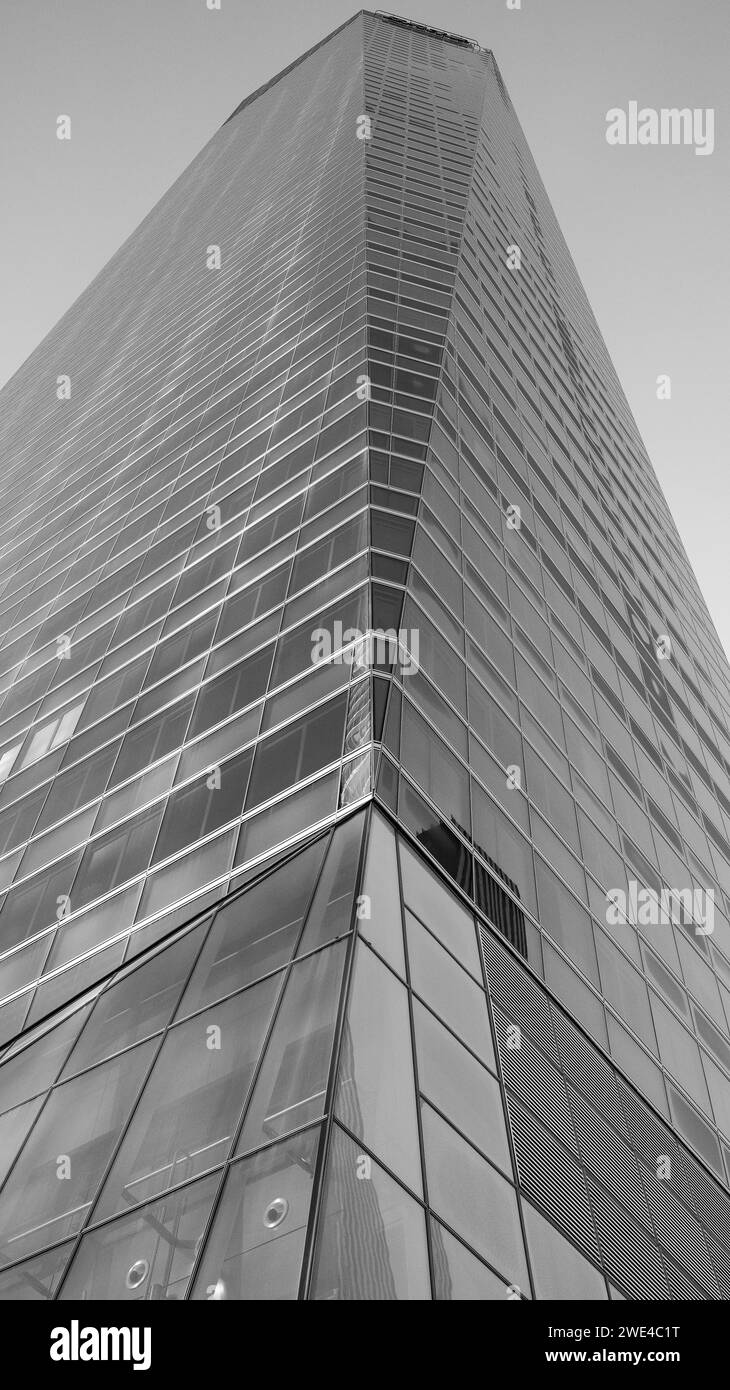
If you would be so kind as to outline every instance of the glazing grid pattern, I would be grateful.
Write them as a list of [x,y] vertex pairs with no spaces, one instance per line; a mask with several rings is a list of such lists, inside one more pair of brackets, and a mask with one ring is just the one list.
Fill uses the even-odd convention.
[[[276,866],[212,914],[185,928],[79,1000],[57,1021],[7,1049],[0,1063],[0,1094],[12,1105],[0,1115],[1,1299],[308,1299],[719,1298],[730,1288],[730,1199],[508,950],[381,814],[360,811]],[[659,1154],[672,1162],[669,1182],[655,1176]],[[71,1178],[56,1182],[55,1167],[66,1159]]]
[[[730,1160],[730,746],[727,739],[728,667],[491,54],[466,53],[395,25],[369,19],[366,71],[373,96],[374,134],[365,161],[368,169],[368,264],[379,264],[367,287],[373,402],[370,407],[372,476],[384,484],[405,466],[391,417],[405,402],[398,390],[402,335],[398,323],[411,291],[384,255],[419,217],[430,237],[443,235],[440,208],[418,209],[408,174],[425,182],[406,126],[417,143],[423,118],[422,161],[435,141],[420,110],[417,119],[402,94],[418,70],[418,99],[430,106],[421,74],[430,59],[469,73],[478,67],[481,108],[451,303],[434,295],[420,335],[436,364],[422,390],[432,422],[409,486],[419,503],[392,505],[409,516],[409,567],[397,591],[385,557],[373,556],[374,610],[419,631],[422,652],[420,675],[403,679],[395,671],[384,732],[378,792],[467,890],[518,902],[530,965],[722,1179]],[[715,893],[714,934],[703,937],[693,925],[608,925],[605,893],[633,882]],[[664,632],[672,641],[672,660],[659,662],[654,642]],[[507,268],[507,247],[522,250],[519,273]],[[508,768],[522,771],[522,789],[507,789]],[[457,136],[454,170],[471,136]],[[520,507],[520,529],[510,527],[508,513]]]
[[[145,937],[175,925],[168,910],[212,881],[223,895],[232,869],[366,793],[370,783],[368,714],[357,663],[312,669],[311,636],[319,608],[365,630],[368,615],[365,409],[354,396],[353,379],[365,367],[362,153],[353,131],[362,105],[362,48],[358,21],[224,127],[3,393],[9,465],[3,495],[0,752],[0,946],[0,1028],[7,1039],[122,962],[133,923],[156,917]],[[59,403],[49,386],[62,365],[72,378],[72,399]],[[304,789],[289,802],[235,824],[299,782]],[[220,244],[221,271],[206,269],[207,250]],[[222,785],[206,782],[217,766]]]
[[[263,1190],[280,1170],[294,1176],[294,1271],[258,1275],[305,1297],[502,1297],[509,1281],[542,1298],[566,1279],[633,1296],[727,1296],[719,1188],[730,1159],[730,766],[728,666],[492,56],[362,13],[253,98],[247,99],[3,392],[6,469],[0,561],[0,1039],[10,1039],[63,1007],[246,882],[270,854],[374,794],[523,957],[520,988],[546,1000],[552,1034],[526,1035],[526,1053],[556,1102],[552,1122],[534,1106],[534,1078],[468,1046],[460,1083],[469,1094],[469,1072],[507,1087],[510,1131],[492,1104],[490,1136],[475,1140],[428,1088],[402,1153],[391,1153],[351,1078],[325,1100],[298,1148],[275,1143],[233,1163],[229,1202]],[[435,1154],[455,1148],[485,1188],[517,1181],[520,1195],[503,1202],[520,1217],[500,1251],[479,1247],[439,1188]],[[629,882],[715,891],[715,929],[709,938],[683,927],[607,926],[604,894]],[[204,1297],[232,1296],[197,1259],[223,1169],[181,1186],[176,1220],[192,1262],[141,1283]],[[313,629],[400,627],[419,636],[420,670],[310,659]],[[424,1003],[413,1002],[405,960],[372,942],[360,947],[354,973],[390,969],[393,1010],[381,1031],[408,1017],[416,1055],[404,1045],[405,1096],[428,1057]],[[566,1067],[567,1025],[559,1000],[613,1103],[596,1120]],[[544,1182],[554,1147],[582,1173],[586,1201],[548,1202]],[[367,1029],[355,1009],[338,1040],[341,1078],[367,1049]],[[618,1240],[629,1189],[638,1246],[652,1250],[641,1277]],[[680,1152],[678,1189],[652,1187],[646,1154]],[[625,1077],[676,1130],[674,1150],[655,1113],[631,1130]],[[618,1192],[595,1154],[631,1150],[631,1187]],[[392,1208],[407,1239],[401,1267],[378,1224]],[[364,1242],[362,1268],[342,1260],[351,1219]],[[370,1183],[353,1178],[350,1143],[369,1150]],[[72,376],[72,398],[59,403],[52,387],[61,371]],[[80,1281],[93,1239],[85,1237],[71,1269]],[[655,639],[671,635],[672,661],[656,661]],[[523,253],[519,274],[505,264],[515,243]],[[223,266],[210,272],[205,257],[219,244]],[[507,769],[517,767],[523,788],[506,790]],[[356,138],[363,113],[372,119],[371,139]],[[510,1011],[494,994],[498,1032]],[[504,1135],[512,1157],[489,1151]]]

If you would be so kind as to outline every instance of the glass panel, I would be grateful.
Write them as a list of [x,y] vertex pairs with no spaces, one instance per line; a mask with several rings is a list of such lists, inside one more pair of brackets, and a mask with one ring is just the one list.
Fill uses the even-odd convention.
[[320,1117],[323,1111],[346,944],[341,942],[303,961],[292,968],[237,1148],[241,1151],[281,1136]]
[[656,1053],[656,1042],[653,1029],[646,985],[643,979],[615,948],[600,929],[595,929],[594,936],[604,996],[617,1012],[628,1022],[630,1027],[652,1051]]
[[350,930],[362,835],[365,819],[363,812],[336,826],[323,873],[316,892],[297,954],[301,955]]
[[507,1299],[508,1285],[496,1275],[439,1223],[431,1219],[430,1223],[434,1284],[434,1298],[439,1301],[498,1301]]
[[547,938],[543,938],[543,951],[545,971],[545,981],[549,989],[564,1005],[573,1018],[605,1048],[607,1047],[607,1036],[605,1016],[602,1000],[596,997],[570,964],[551,947]]
[[512,1169],[500,1089],[497,1081],[439,1022],[427,1009],[414,999],[414,1014],[420,1090],[470,1140],[512,1177]]
[[343,1035],[336,1109],[337,1116],[414,1191],[420,1195],[422,1188],[407,990],[363,942],[357,946],[354,976]]
[[50,1028],[37,1039],[21,1049],[4,1063],[0,1072],[0,1096],[3,1107],[10,1108],[25,1099],[46,1090],[56,1078],[70,1047],[74,1042],[87,1016],[90,1004],[80,1009],[75,1008],[69,1017]]
[[178,757],[174,755],[164,762],[158,764],[148,772],[127,783],[117,791],[113,792],[102,801],[94,827],[95,833],[124,819],[146,804],[155,800],[169,790],[173,783]]
[[516,1200],[514,1189],[488,1163],[427,1105],[422,1104],[423,1131],[430,1204],[436,1212],[512,1283],[526,1289],[529,1285]]
[[407,935],[412,987],[464,1042],[474,1052],[489,1066],[496,1069],[485,993],[453,960],[434,938],[410,913],[406,912]]
[[[197,896],[203,886],[225,876],[230,868],[238,827],[234,827],[179,858],[175,859],[161,869],[151,873],[146,880],[137,917],[138,922],[186,898]],[[192,904],[183,912],[183,919],[198,910],[198,904]],[[220,885],[219,894],[226,893],[228,884]]]
[[72,889],[72,909],[75,911],[94,899],[101,896],[127,880],[133,878],[147,868],[164,807],[157,804],[117,829],[106,833],[87,847]]
[[374,812],[370,824],[366,866],[362,892],[364,916],[359,920],[359,928],[363,937],[369,941],[397,972],[400,976],[405,977],[404,951],[397,863],[394,832],[383,817]]
[[278,845],[282,845],[300,832],[315,826],[328,817],[335,807],[339,775],[336,771],[329,774],[294,794],[286,797],[280,802],[243,824],[236,851],[235,861],[237,865],[248,863]]
[[275,1301],[294,1300],[297,1296],[308,1219],[319,1134],[319,1130],[298,1135],[231,1166],[223,1194],[192,1293],[193,1300]]
[[659,1045],[660,1058],[667,1069],[706,1113],[710,1114],[709,1099],[697,1044],[694,1039],[656,995],[650,991],[651,1004]]
[[449,820],[453,818],[457,825],[468,835],[471,827],[471,816],[469,806],[469,779],[465,767],[459,763],[448,747],[407,701],[403,702],[401,760],[404,767]]
[[[0,939],[5,950],[58,922],[59,898],[68,894],[81,858],[80,852],[39,874],[27,883],[16,887],[9,892],[0,910]],[[74,909],[81,904],[74,899]]]
[[262,741],[257,748],[247,803],[249,810],[339,758],[341,754],[347,698],[345,694],[305,716],[292,725]]
[[183,742],[192,707],[194,697],[190,696],[125,735],[110,781],[110,787],[115,786],[149,767]]
[[51,1015],[70,1000],[81,995],[110,974],[122,963],[126,943],[121,941],[100,952],[96,952],[58,975],[44,981],[37,989],[26,1020],[26,1025],[34,1024]]
[[560,1300],[594,1301],[607,1299],[606,1285],[602,1275],[542,1215],[523,1200],[522,1205],[537,1299]]
[[55,935],[53,947],[46,966],[47,971],[67,963],[108,939],[117,936],[133,923],[143,884],[138,883],[116,894],[99,905],[69,921],[62,921]]
[[[188,734],[189,741],[207,729],[215,726],[235,712],[256,701],[265,691],[273,653],[273,645],[258,652],[203,686],[198,695],[194,714]],[[217,640],[226,634],[225,626],[217,635]]]
[[86,1234],[83,1238],[63,1285],[59,1300],[134,1301],[153,1300],[174,1301],[184,1298],[197,1250],[220,1180],[216,1174],[143,1208],[132,1216],[125,1216]]
[[212,928],[183,997],[179,1013],[183,1015],[237,990],[284,964],[291,956],[322,860],[326,840],[320,840],[222,908],[216,915]]
[[589,980],[598,988],[599,982],[591,921],[588,914],[538,855],[535,859],[540,906],[539,920],[543,927]]
[[197,1175],[223,1160],[228,1153],[282,978],[276,976],[172,1029],[167,1035],[140,1102],[105,1185],[95,1216],[100,1219],[135,1203],[145,1201],[177,1183]]
[[404,901],[455,956],[463,966],[473,974],[480,984],[482,980],[474,919],[441,884],[435,875],[424,866],[401,839],[400,846]]
[[529,842],[515,827],[477,783],[472,782],[472,792],[474,823],[474,845],[508,885],[517,897],[533,915],[537,917],[537,903],[532,850]]
[[156,864],[180,851],[185,846],[210,834],[241,814],[252,756],[251,750],[247,750],[217,768],[211,769],[195,782],[173,793],[169,799],[155,848],[152,862]]
[[80,1228],[153,1053],[153,1044],[145,1044],[124,1055],[56,1088],[50,1095],[0,1196],[0,1259],[4,1263],[22,1257],[55,1240],[73,1234]]
[[53,1298],[73,1246],[73,1241],[18,1265],[0,1275],[0,1301],[47,1301]]
[[153,1034],[166,1025],[191,966],[207,924],[203,924],[103,991],[96,1003],[86,1026],[72,1051],[62,1074],[64,1078]]
[[39,1097],[12,1110],[6,1111],[0,1118],[0,1183],[3,1182],[40,1108],[43,1099]]
[[427,1300],[430,1295],[424,1214],[421,1206],[368,1156],[361,1153],[353,1142],[334,1125],[326,1175],[323,1214],[318,1237],[311,1297],[316,1300],[361,1301]]
[[0,998],[6,999],[29,983],[37,979],[43,971],[53,934],[48,933],[9,955],[0,964]]

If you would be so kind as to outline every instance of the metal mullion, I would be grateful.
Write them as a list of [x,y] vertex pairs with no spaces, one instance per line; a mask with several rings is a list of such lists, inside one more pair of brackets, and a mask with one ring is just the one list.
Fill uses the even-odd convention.
[[314,1270],[314,1259],[320,1224],[320,1214],[324,1197],[324,1188],[330,1149],[334,1107],[340,1067],[343,1039],[359,938],[357,912],[358,890],[362,885],[366,862],[372,813],[372,800],[367,807],[362,830],[357,872],[355,878],[350,925],[350,939],[344,967],[330,1063],[330,1071],[325,1099],[322,1133],[318,1149],[303,1257],[297,1299],[308,1302]]

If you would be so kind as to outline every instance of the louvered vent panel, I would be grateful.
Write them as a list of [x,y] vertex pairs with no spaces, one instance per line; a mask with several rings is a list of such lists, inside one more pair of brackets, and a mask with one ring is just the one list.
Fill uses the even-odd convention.
[[567,1233],[590,1258],[600,1264],[600,1257],[582,1171],[566,1149],[559,1145],[551,1134],[508,1093],[507,1099],[520,1179],[523,1188],[550,1216],[558,1228]]
[[730,1199],[700,1168],[688,1154],[685,1161],[688,1180],[693,1200],[692,1205],[700,1218],[720,1243],[730,1252]]
[[620,1134],[626,1139],[625,1124],[614,1072],[608,1066],[600,1055],[568,1021],[557,1008],[552,1008],[553,1022],[564,1072],[566,1076],[580,1092],[587,1096],[597,1110],[614,1124]]
[[687,1301],[710,1301],[710,1296],[707,1291],[699,1287],[685,1272],[681,1270],[670,1261],[665,1260],[672,1299]]
[[479,932],[490,991],[494,1001],[500,1005],[509,1018],[525,1032],[532,1036],[555,1063],[559,1060],[546,996],[525,972],[521,970],[489,932],[480,926]]
[[[504,1075],[516,1096],[575,1152],[570,1119],[578,1130],[585,1165],[608,1190],[600,1200],[608,1236],[614,1223],[619,1250],[621,1224],[643,1223],[634,1229],[638,1248],[647,1245],[646,1268],[632,1256],[629,1240],[626,1257],[633,1272],[635,1297],[667,1297],[661,1258],[652,1242],[655,1225],[663,1247],[672,1255],[673,1279],[678,1291],[686,1280],[687,1297],[730,1298],[730,1198],[605,1060],[546,993],[517,964],[486,929],[480,928],[480,939],[497,1020]],[[565,1186],[563,1171],[550,1180],[556,1162],[547,1152],[543,1129],[534,1120],[532,1132],[523,1111],[511,1100],[516,1144],[537,1199],[586,1250],[583,1178],[578,1176],[579,1210],[565,1214],[548,1189],[551,1180]],[[522,1050],[505,1048],[505,1029],[509,1023],[518,1025],[524,1037]],[[657,1180],[657,1163],[666,1156],[671,1160],[670,1177]],[[630,1293],[618,1264],[612,1277]],[[646,1203],[646,1184],[652,1189],[652,1209]],[[567,1150],[560,1148],[560,1155],[568,1162]]]
[[646,1188],[655,1230],[658,1241],[680,1267],[684,1269],[714,1298],[720,1298],[720,1291],[709,1255],[703,1230],[698,1221],[685,1211],[668,1189],[665,1182],[645,1173]]
[[527,1106],[577,1154],[577,1146],[563,1077],[531,1042],[526,1033],[522,1035],[520,1048],[512,1048],[507,1045],[507,1031],[509,1021],[495,1004],[493,1009],[505,1082]]
[[730,1258],[724,1247],[716,1241],[712,1234],[708,1232],[705,1237],[723,1300],[730,1300]]
[[611,1278],[634,1297],[667,1299],[668,1285],[658,1250],[638,1224],[628,1219],[626,1210],[589,1179],[588,1189],[602,1251],[602,1261]]
[[636,1156],[622,1141],[613,1128],[607,1125],[587,1102],[570,1088],[569,1100],[572,1107],[579,1146],[585,1165],[600,1181],[644,1226],[653,1238],[654,1231]]
[[693,1212],[695,1205],[683,1162],[684,1155],[674,1139],[655,1117],[639,1102],[637,1098],[619,1083],[619,1086],[629,1142],[650,1170],[656,1173],[659,1158],[669,1157],[671,1167],[668,1182],[672,1192]]

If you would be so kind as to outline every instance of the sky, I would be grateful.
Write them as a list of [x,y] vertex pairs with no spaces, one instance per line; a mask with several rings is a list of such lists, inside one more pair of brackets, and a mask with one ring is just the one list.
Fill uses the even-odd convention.
[[[473,37],[493,50],[726,652],[730,651],[730,459],[730,355],[727,325],[730,302],[730,170],[726,135],[730,110],[730,5],[727,0],[520,0],[435,0],[396,0],[400,14]],[[145,0],[3,0],[0,66],[0,178],[4,207],[0,225],[0,385],[11,376],[242,99],[353,14],[354,0],[219,0]],[[635,100],[640,106],[714,109],[714,153],[700,158],[689,146],[610,146],[606,140],[606,112]],[[57,116],[71,116],[71,141],[56,139]],[[671,399],[657,399],[657,378],[670,375]]]

